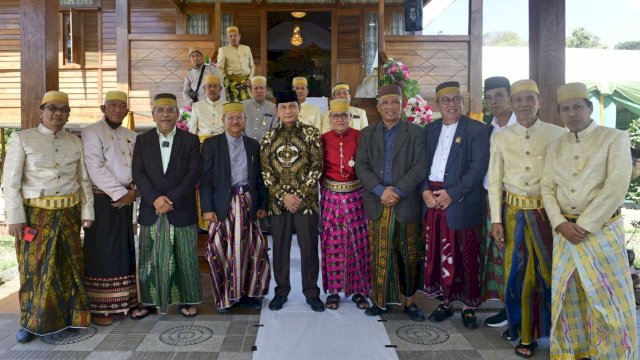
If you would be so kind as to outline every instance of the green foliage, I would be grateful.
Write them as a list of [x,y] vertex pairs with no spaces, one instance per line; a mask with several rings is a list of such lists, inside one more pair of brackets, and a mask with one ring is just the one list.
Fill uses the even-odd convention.
[[397,61],[390,57],[383,65],[383,74],[379,82],[379,86],[382,86],[392,84],[397,84],[402,88],[408,99],[419,95],[420,90],[416,80],[411,80],[408,67],[400,61]]
[[566,47],[571,48],[599,48],[606,49],[607,45],[603,44],[598,36],[588,31],[583,27],[579,27],[574,29],[570,36],[567,37],[566,42]]
[[[635,149],[640,149],[640,118],[635,120],[631,121],[630,125],[627,131],[629,135],[630,139],[631,146]],[[631,181],[626,198],[632,201],[637,204],[640,204],[640,177],[639,177]],[[640,257],[640,254],[637,255]]]
[[616,44],[614,48],[616,49],[623,50],[640,50],[640,40],[636,40],[638,41],[629,41],[623,42]]
[[523,46],[527,46],[528,42],[520,38],[518,34],[512,31],[497,31],[483,34],[483,45],[490,46],[506,46],[510,47]]

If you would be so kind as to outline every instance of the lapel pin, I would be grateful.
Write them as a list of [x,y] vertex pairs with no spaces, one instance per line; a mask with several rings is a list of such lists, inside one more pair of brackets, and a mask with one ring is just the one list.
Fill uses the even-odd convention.
[[460,144],[462,143],[462,138],[463,137],[459,136],[457,138],[456,136],[455,143]]

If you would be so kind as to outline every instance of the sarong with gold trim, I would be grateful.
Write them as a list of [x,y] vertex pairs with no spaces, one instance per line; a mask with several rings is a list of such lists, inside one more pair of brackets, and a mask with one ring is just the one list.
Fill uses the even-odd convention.
[[178,304],[197,304],[202,302],[203,298],[199,275],[197,252],[197,236],[198,232],[196,224],[177,228],[170,224],[166,215],[160,215],[153,226],[141,226],[139,240],[139,247],[138,270],[140,286],[140,298],[142,305],[158,307],[162,313],[166,313],[169,305]]
[[371,263],[371,273],[372,279],[370,300],[376,305],[384,309],[390,304],[399,304],[401,292],[405,297],[413,296],[420,287],[421,280],[420,271],[422,267],[424,256],[424,248],[420,234],[420,223],[410,223],[404,224],[397,222],[393,208],[384,207],[380,218],[376,220],[369,220],[369,236]]
[[113,203],[108,195],[94,187],[94,207],[96,219],[91,227],[85,230],[84,242],[83,246],[85,262],[85,287],[89,297],[91,310],[94,315],[98,314],[107,315],[117,313],[126,313],[138,304],[138,299],[136,278],[134,234],[132,222],[133,218],[131,205],[119,208],[111,206]]
[[253,98],[249,87],[245,86],[244,82],[249,78],[245,76],[239,76],[226,74],[224,78],[224,85],[228,102],[238,102]]
[[16,251],[20,276],[19,298],[21,314],[20,326],[31,333],[38,335],[46,335],[70,328],[85,328],[90,324],[91,314],[89,308],[89,302],[84,285],[84,264],[80,234],[81,221],[80,217],[79,198],[78,193],[66,196],[45,197],[25,200],[26,225],[38,231],[33,241],[16,241]]
[[339,182],[324,179],[321,189],[321,232],[320,236],[321,244],[323,291],[331,293],[338,293],[344,291],[346,296],[358,293],[368,296],[371,289],[371,267],[370,260],[367,221],[364,214],[362,188],[359,181]]
[[[480,265],[480,245],[482,241],[480,237],[480,226],[464,230],[454,230],[449,228],[446,219],[446,210],[429,208],[425,214],[424,227],[426,255],[424,267],[424,287],[426,294],[430,297],[441,297],[447,302],[459,301],[470,307],[477,307],[481,304]],[[442,183],[430,181],[429,185],[432,190],[442,189]]]
[[548,337],[550,332],[551,288],[551,268],[553,236],[551,227],[540,196],[522,196],[505,192],[505,201],[503,209],[503,221],[505,241],[504,259],[505,263],[505,305],[510,331],[512,337],[520,336],[522,343],[527,344],[541,337]]
[[504,303],[504,264],[502,256],[502,252],[497,246],[490,233],[491,229],[491,223],[490,210],[487,197],[487,215],[486,226],[483,226],[481,236],[482,241],[480,250],[481,258],[481,282],[482,286],[481,290],[481,294],[482,301],[493,300],[498,300]]
[[268,255],[268,241],[262,233],[251,205],[251,198],[249,193],[233,194],[230,202],[228,216],[222,221],[212,223],[209,228],[209,237],[205,250],[205,255],[210,267],[214,303],[218,309],[228,308],[240,300],[242,296],[255,297],[262,297],[268,293],[271,273]]
[[636,360],[638,343],[636,325],[636,309],[625,243],[624,221],[618,214],[610,220],[596,233],[589,233],[583,241],[575,245],[571,243],[557,232],[553,239],[552,318],[550,354],[551,359],[576,359],[584,357],[596,359],[617,360]]

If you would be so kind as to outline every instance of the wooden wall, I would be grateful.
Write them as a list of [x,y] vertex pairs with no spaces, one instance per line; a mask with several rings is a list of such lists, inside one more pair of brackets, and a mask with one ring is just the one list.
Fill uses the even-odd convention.
[[4,0],[0,2],[0,110],[2,114],[0,117],[0,122],[5,123],[20,124],[20,95],[21,91],[20,84],[20,15],[19,0]]

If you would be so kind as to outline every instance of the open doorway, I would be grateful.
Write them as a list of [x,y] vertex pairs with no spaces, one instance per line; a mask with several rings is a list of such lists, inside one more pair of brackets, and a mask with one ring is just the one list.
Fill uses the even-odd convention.
[[[315,12],[294,12],[295,17],[289,12],[267,12],[267,27],[268,31],[267,40],[267,76],[275,94],[280,91],[290,90],[292,79],[297,76],[307,77],[309,86],[309,97],[324,96],[331,93],[331,13],[327,11],[317,11]],[[293,35],[299,33],[300,37]]]

